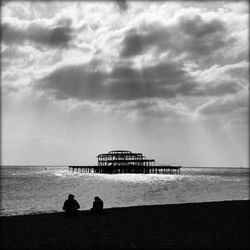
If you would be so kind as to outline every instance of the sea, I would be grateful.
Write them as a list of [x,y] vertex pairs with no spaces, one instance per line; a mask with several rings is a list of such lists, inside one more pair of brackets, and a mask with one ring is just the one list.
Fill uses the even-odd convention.
[[80,210],[90,210],[95,196],[99,196],[104,202],[104,208],[148,205],[171,204],[233,200],[249,200],[249,169],[239,168],[182,168],[180,174],[98,174],[74,172],[70,171],[67,166],[1,166],[1,211],[0,216],[12,216],[28,214],[47,213],[61,212],[63,204],[70,193],[74,194],[81,207]]

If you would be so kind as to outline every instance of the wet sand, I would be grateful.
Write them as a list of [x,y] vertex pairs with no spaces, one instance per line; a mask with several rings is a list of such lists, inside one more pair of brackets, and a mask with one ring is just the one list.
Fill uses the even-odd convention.
[[250,223],[249,216],[249,208],[250,200],[246,201],[232,201],[167,205],[145,206],[105,209],[105,215],[90,215],[88,211],[81,211],[79,215],[75,217],[66,217],[64,213],[42,214],[5,217],[0,217],[1,225],[1,249],[33,249],[136,249],[245,249],[249,248],[249,227]]

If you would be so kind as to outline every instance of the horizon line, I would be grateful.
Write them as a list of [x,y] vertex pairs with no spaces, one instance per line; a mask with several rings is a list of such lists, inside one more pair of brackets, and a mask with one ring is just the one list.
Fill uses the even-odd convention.
[[[82,166],[84,165],[80,165],[70,164],[72,165],[64,164],[50,164],[52,165],[44,164],[27,164],[23,165],[11,164],[1,164],[0,167],[61,167],[78,166]],[[249,167],[242,167],[244,166],[236,167],[223,167],[213,166],[215,167],[207,166],[189,166],[177,165],[183,168],[219,168],[236,169],[249,169]],[[159,164],[159,166],[167,166],[170,164]],[[96,165],[90,164],[85,165],[88,166],[94,166]]]

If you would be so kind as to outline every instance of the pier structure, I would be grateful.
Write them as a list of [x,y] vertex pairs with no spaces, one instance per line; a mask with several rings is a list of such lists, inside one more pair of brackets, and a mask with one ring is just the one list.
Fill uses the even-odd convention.
[[97,166],[69,166],[69,170],[84,173],[103,173],[110,174],[133,173],[140,173],[147,174],[151,173],[162,174],[180,174],[180,170],[181,166],[155,166],[155,159],[148,159],[140,153],[133,153],[130,151],[119,150],[115,150],[105,154],[100,154],[97,156],[98,162]]
[[110,151],[109,153],[105,154],[100,154],[97,156],[98,160],[98,166],[101,167],[112,167],[110,166],[119,167],[124,167],[148,167],[155,166],[155,160],[152,159],[148,159],[140,153],[133,153],[130,151],[117,150],[115,151]]

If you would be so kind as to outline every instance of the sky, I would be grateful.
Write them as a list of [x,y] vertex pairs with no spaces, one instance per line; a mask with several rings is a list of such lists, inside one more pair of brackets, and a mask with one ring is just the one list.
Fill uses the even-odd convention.
[[155,159],[157,165],[163,164],[202,167],[248,167],[248,143],[249,47],[248,38],[249,6],[247,1],[191,1],[105,1],[99,2],[93,1],[49,2],[45,1],[31,2],[14,1],[2,3],[1,28],[2,32],[1,49],[1,130],[1,153],[3,165],[95,165],[97,161],[96,155],[114,150],[128,150],[141,153],[150,159]]

